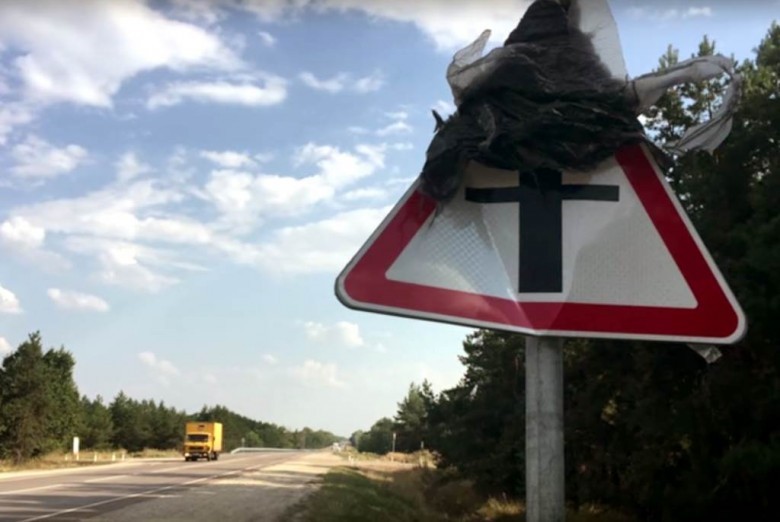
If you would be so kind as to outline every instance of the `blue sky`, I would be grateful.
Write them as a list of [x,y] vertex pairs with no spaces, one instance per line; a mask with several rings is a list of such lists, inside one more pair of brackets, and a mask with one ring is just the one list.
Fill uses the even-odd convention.
[[[306,425],[348,434],[394,412],[410,382],[428,378],[438,390],[454,385],[463,371],[457,357],[469,329],[351,311],[340,305],[333,295],[334,278],[420,171],[433,126],[430,110],[453,111],[444,72],[453,52],[490,27],[493,45],[502,41],[527,7],[526,1],[286,0],[57,1],[7,0],[0,3],[0,355],[8,353],[32,331],[40,330],[47,346],[65,345],[77,359],[76,377],[81,393],[111,398],[121,390],[137,398],[154,398],[189,411],[217,402],[248,416],[296,428]],[[780,12],[778,1],[647,2],[612,1],[630,76],[651,71],[670,42],[687,58],[707,33],[724,54],[747,58]]]

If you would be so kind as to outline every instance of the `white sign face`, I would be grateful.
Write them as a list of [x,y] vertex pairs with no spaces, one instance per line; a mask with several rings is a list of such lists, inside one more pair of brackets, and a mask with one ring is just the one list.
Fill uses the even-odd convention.
[[648,339],[724,343],[737,341],[745,332],[745,319],[738,305],[650,155],[639,145],[625,148],[590,174],[552,173],[537,178],[471,164],[462,191],[436,216],[434,203],[412,187],[337,280],[337,295],[348,306],[359,309],[533,334]]
[[72,447],[72,451],[74,455],[78,454],[79,453],[79,449],[80,441],[79,437],[74,437],[73,440]]

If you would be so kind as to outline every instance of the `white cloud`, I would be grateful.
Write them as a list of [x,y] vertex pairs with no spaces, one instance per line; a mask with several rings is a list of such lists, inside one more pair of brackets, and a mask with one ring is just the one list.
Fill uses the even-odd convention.
[[331,93],[338,93],[345,89],[349,76],[345,73],[340,73],[329,79],[319,79],[313,74],[309,72],[303,72],[298,76],[304,84],[311,88]]
[[93,295],[71,291],[65,291],[55,288],[51,288],[46,292],[49,297],[58,307],[68,310],[87,311],[106,312],[110,309],[107,302],[101,298]]
[[296,150],[292,163],[299,168],[314,166],[316,170],[313,174],[303,177],[284,176],[275,174],[262,174],[254,175],[246,172],[226,169],[213,171],[202,192],[202,197],[211,202],[222,214],[222,222],[237,232],[249,231],[261,218],[298,215],[306,212],[316,205],[332,199],[338,191],[358,181],[371,175],[384,166],[385,153],[382,147],[358,145],[352,153],[335,147],[310,143]]
[[190,21],[203,23],[207,25],[213,25],[225,18],[225,14],[222,10],[231,2],[223,0],[170,0],[172,16]]
[[[35,254],[42,260],[46,257],[44,245],[50,235],[55,236],[66,251],[81,258],[80,266],[94,269],[93,276],[103,283],[151,293],[158,292],[180,281],[182,271],[203,270],[205,256],[226,255],[233,261],[279,274],[331,272],[346,262],[384,214],[383,210],[364,209],[335,215],[328,219],[304,225],[268,230],[263,241],[245,242],[239,238],[266,220],[302,216],[318,205],[330,204],[337,209],[342,202],[381,197],[381,188],[348,189],[357,182],[374,174],[384,166],[386,151],[394,148],[393,144],[359,145],[349,151],[332,146],[310,143],[299,148],[291,160],[299,175],[256,174],[230,169],[214,170],[204,186],[193,185],[184,153],[179,151],[174,162],[166,168],[166,178],[134,178],[135,173],[149,168],[127,152],[117,165],[127,182],[114,182],[78,197],[55,199],[9,209],[9,219],[0,225],[0,245],[16,253]],[[175,213],[173,209],[207,201],[219,212],[211,221]],[[254,160],[248,153],[203,151],[213,160],[236,164]],[[59,254],[48,252],[49,262],[55,256],[63,266],[68,264]]]
[[270,241],[257,246],[235,243],[222,243],[221,248],[237,262],[257,266],[272,273],[287,274],[334,273],[342,268],[386,215],[390,207],[378,209],[361,209],[344,212],[323,220],[299,226],[287,227],[275,231]]
[[262,43],[267,47],[272,47],[276,44],[277,40],[274,36],[267,32],[263,31],[258,31],[258,35]]
[[18,177],[31,178],[50,178],[73,171],[87,158],[87,151],[82,147],[72,144],[59,149],[39,137],[30,135],[25,141],[16,145],[12,148],[11,155],[16,162],[15,166],[11,168],[11,173]]
[[393,120],[407,120],[409,116],[408,112],[403,110],[399,110],[397,111],[390,111],[385,113],[385,116]]
[[141,162],[133,152],[127,152],[121,156],[115,165],[117,170],[117,180],[121,182],[127,182],[141,175],[151,172],[151,167]]
[[412,132],[413,128],[405,121],[399,120],[377,130],[376,133],[377,135],[382,137],[395,134],[407,134]]
[[706,6],[699,7],[690,7],[686,9],[668,8],[670,9],[654,9],[646,7],[633,7],[629,9],[629,13],[635,18],[641,18],[665,21],[674,20],[681,20],[699,17],[709,17],[713,16],[713,8]]
[[260,80],[260,84],[253,82],[242,82],[234,83],[226,81],[203,82],[197,81],[169,83],[160,90],[152,94],[147,101],[147,108],[152,109],[172,106],[188,101],[204,103],[212,103],[242,105],[256,107],[276,105],[282,103],[287,97],[286,81],[280,77],[271,75],[264,75]]
[[57,270],[70,267],[70,263],[60,255],[43,248],[46,234],[45,229],[31,224],[26,218],[15,216],[8,219],[0,224],[0,245],[5,250],[25,260],[33,263],[48,270]]
[[11,353],[13,350],[12,346],[10,344],[4,337],[0,336],[0,357],[3,357]]
[[345,346],[351,348],[355,348],[364,346],[365,342],[360,333],[359,325],[345,321],[340,321],[332,325],[327,325],[315,322],[308,322],[304,323],[304,330],[307,337],[311,340],[327,344],[335,344]]
[[408,142],[399,142],[389,145],[390,150],[391,149],[397,151],[407,151],[412,150],[414,149],[414,145],[412,143]]
[[291,372],[299,381],[308,386],[319,387],[323,387],[342,388],[346,387],[346,383],[339,379],[337,366],[332,363],[324,363],[310,359],[305,361],[302,365],[292,368]]
[[348,73],[341,72],[328,79],[320,79],[310,72],[307,71],[300,73],[299,77],[304,84],[313,89],[327,92],[332,94],[339,93],[343,91],[350,91],[362,94],[379,90],[384,85],[384,78],[381,72],[377,71],[367,76],[355,79]]
[[490,8],[486,10],[484,2],[453,2],[449,0],[383,0],[368,2],[364,0],[322,0],[315,5],[325,9],[358,10],[372,16],[403,22],[413,23],[425,34],[432,39],[438,49],[450,51],[473,41],[485,29],[492,29],[495,37],[503,41],[516,25],[530,4],[530,0],[494,0],[490,2]]
[[336,147],[309,143],[298,149],[293,161],[294,165],[316,165],[319,171],[317,175],[329,184],[338,187],[348,184],[373,174],[376,169],[384,167],[384,147],[362,144],[355,147],[356,154],[345,152]]
[[387,190],[377,187],[369,187],[367,188],[362,188],[353,190],[348,192],[343,195],[342,199],[346,201],[373,200],[382,199],[387,196]]
[[117,248],[110,248],[98,256],[101,268],[99,276],[105,283],[151,293],[155,293],[178,282],[178,279],[154,272],[148,267],[144,265],[131,252]]
[[13,217],[0,224],[0,241],[7,245],[22,249],[35,249],[42,246],[45,239],[45,231],[43,228],[34,226],[25,219],[21,217]]
[[78,10],[68,3],[57,0],[20,1],[0,1],[0,42],[22,52],[13,62],[30,99],[46,103],[63,101],[110,108],[113,97],[124,81],[142,72],[160,68],[168,68],[179,71],[195,67],[233,69],[241,65],[239,60],[216,36],[197,26],[169,19],[140,0],[123,0],[108,2],[101,0],[80,0]]
[[276,357],[270,354],[263,354],[262,358],[267,364],[271,365],[275,365],[278,361]]
[[442,117],[446,119],[450,115],[456,111],[456,107],[451,101],[443,100],[437,100],[432,109],[437,111]]
[[200,156],[222,167],[232,169],[246,167],[251,167],[256,165],[255,161],[245,152],[228,151],[211,151],[205,150],[200,152]]
[[258,162],[261,163],[265,163],[269,162],[273,160],[275,156],[274,153],[270,152],[261,152],[263,153],[258,153],[254,154],[253,159]]
[[30,122],[34,119],[34,111],[30,108],[19,104],[7,103],[4,102],[0,108],[0,145],[6,145],[8,136],[16,127],[24,125]]
[[32,246],[42,243],[41,232],[65,234],[64,245],[69,251],[94,258],[98,269],[97,278],[105,283],[148,292],[156,292],[177,282],[178,278],[166,272],[173,270],[198,270],[202,268],[189,261],[181,261],[180,256],[194,257],[192,252],[184,251],[174,254],[156,246],[152,247],[140,243],[166,243],[182,246],[208,246],[215,236],[210,226],[190,218],[165,212],[169,206],[184,201],[186,192],[157,180],[143,179],[122,184],[112,184],[79,197],[56,199],[13,209],[9,212],[15,220],[0,226],[0,240],[5,236],[19,243],[24,238]]
[[207,24],[212,25],[224,19],[226,8],[243,9],[255,15],[263,21],[268,22],[277,20],[285,14],[305,5],[308,0],[171,0],[174,6],[177,15],[186,19],[203,22]]
[[683,18],[700,17],[710,17],[714,14],[712,8],[707,6],[701,7],[690,7],[683,13]]
[[367,76],[359,78],[355,81],[352,87],[353,90],[358,93],[367,93],[377,91],[384,85],[384,75],[379,71],[375,71],[375,72]]
[[413,130],[412,126],[408,124],[408,120],[409,114],[405,111],[397,111],[393,112],[388,112],[384,115],[393,121],[389,124],[375,131],[376,135],[383,137],[396,134],[407,134],[412,132]]
[[439,50],[451,51],[473,41],[485,29],[492,29],[495,36],[502,41],[516,25],[532,0],[495,0],[490,2],[490,9],[485,9],[484,3],[446,0],[375,0],[371,1],[357,0],[175,0],[176,4],[187,6],[192,18],[214,23],[223,17],[225,8],[238,8],[251,12],[264,21],[274,21],[309,8],[319,11],[336,10],[352,10],[362,12],[373,18],[381,18],[413,24],[431,39]]
[[19,301],[16,295],[11,291],[0,285],[0,313],[11,314],[18,314],[22,312],[22,309]]
[[155,353],[148,351],[138,353],[138,359],[156,375],[159,382],[164,385],[170,384],[170,378],[181,374],[180,370],[171,362],[168,360],[160,359]]
[[194,223],[170,218],[156,217],[139,218],[136,214],[165,206],[182,200],[182,196],[178,191],[165,186],[157,180],[141,180],[125,185],[111,185],[75,198],[62,198],[16,208],[13,213],[24,218],[29,222],[48,231],[70,234],[80,234],[133,240],[139,238],[168,240],[178,242],[203,241],[208,231]]
[[141,292],[156,293],[163,289],[179,282],[178,278],[164,274],[155,269],[159,268],[198,269],[198,267],[178,262],[175,256],[162,250],[127,242],[82,238],[69,238],[65,245],[74,252],[95,255],[99,268],[97,278],[106,284],[122,287]]

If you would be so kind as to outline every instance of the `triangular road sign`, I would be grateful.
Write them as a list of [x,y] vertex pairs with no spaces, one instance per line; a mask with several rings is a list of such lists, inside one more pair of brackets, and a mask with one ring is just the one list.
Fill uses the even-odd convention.
[[743,336],[747,325],[743,312],[649,152],[643,146],[629,146],[589,174],[561,173],[529,178],[471,163],[463,190],[437,215],[434,201],[419,192],[415,183],[338,277],[335,290],[338,297],[349,308],[538,335],[685,341],[695,343],[733,343]]

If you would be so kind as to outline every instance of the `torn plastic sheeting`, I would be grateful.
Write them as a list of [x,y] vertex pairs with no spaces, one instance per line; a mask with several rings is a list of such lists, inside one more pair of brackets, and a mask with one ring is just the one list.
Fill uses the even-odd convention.
[[696,352],[699,355],[709,364],[713,364],[722,357],[722,353],[717,347],[710,345],[688,344],[689,348]]
[[680,140],[667,144],[666,148],[671,151],[680,154],[693,150],[705,150],[711,153],[721,144],[730,133],[732,125],[732,117],[741,95],[742,79],[735,71],[735,62],[721,55],[699,57],[681,62],[663,71],[642,75],[631,82],[638,101],[638,111],[644,112],[657,102],[668,89],[676,85],[706,81],[726,74],[731,81],[722,101],[721,107],[706,121],[686,130]]
[[[644,75],[633,81],[617,77],[624,68],[617,31],[606,0],[596,0],[583,4],[574,0],[568,10],[554,0],[536,0],[502,46],[482,56],[491,33],[487,29],[470,45],[457,52],[447,70],[447,77],[458,111],[445,122],[437,121],[436,134],[429,147],[421,176],[421,190],[438,201],[447,201],[458,192],[468,160],[475,160],[492,167],[524,172],[541,172],[546,169],[588,171],[626,144],[649,141],[636,115],[652,106],[670,87],[682,83],[702,81],[726,74],[733,78],[721,109],[708,121],[689,129],[679,141],[669,146],[669,150],[680,153],[695,149],[714,150],[730,132],[732,115],[739,96],[740,79],[734,72],[734,62],[719,55],[689,60],[662,72]],[[601,29],[589,35],[582,31],[581,23]]]

